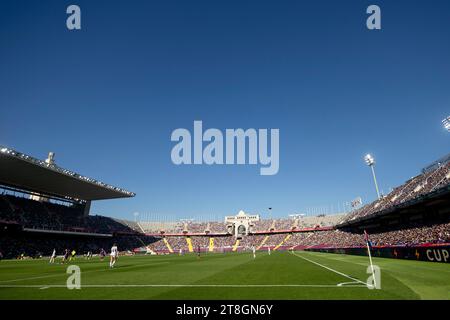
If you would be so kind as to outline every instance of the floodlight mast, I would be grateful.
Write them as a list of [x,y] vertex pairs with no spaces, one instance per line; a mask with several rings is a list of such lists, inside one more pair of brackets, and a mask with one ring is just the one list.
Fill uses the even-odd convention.
[[366,163],[371,169],[373,177],[376,190],[378,199],[380,199],[380,195],[378,185],[374,168],[375,162],[375,160],[372,155],[368,154],[364,157],[364,159]]

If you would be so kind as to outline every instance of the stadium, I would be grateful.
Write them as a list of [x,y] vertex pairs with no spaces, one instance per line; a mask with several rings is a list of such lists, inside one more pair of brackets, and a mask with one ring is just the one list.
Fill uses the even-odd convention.
[[48,1],[0,0],[0,314],[41,316],[141,317],[145,319],[262,317],[288,319],[296,317],[354,318],[391,316],[397,310],[401,319],[426,311],[426,317],[448,314],[450,297],[450,0],[423,1],[301,0],[89,1]]
[[[450,288],[448,265],[450,259],[450,154],[425,167],[420,173],[373,202],[363,205],[358,198],[352,204],[352,210],[344,213],[311,215],[295,214],[283,219],[264,217],[257,213],[247,213],[242,210],[223,217],[222,221],[198,221],[186,219],[178,221],[143,219],[125,220],[89,214],[92,201],[135,197],[134,193],[60,167],[55,163],[53,152],[43,161],[7,147],[0,147],[0,182],[2,192],[0,198],[0,299],[367,299],[447,299]],[[81,271],[81,290],[68,290],[66,268],[75,264]],[[109,250],[115,243],[121,252],[114,269],[108,268]],[[371,273],[370,265],[379,268],[378,284],[366,282]],[[54,260],[49,262],[53,251]],[[63,257],[67,251],[70,257]]]

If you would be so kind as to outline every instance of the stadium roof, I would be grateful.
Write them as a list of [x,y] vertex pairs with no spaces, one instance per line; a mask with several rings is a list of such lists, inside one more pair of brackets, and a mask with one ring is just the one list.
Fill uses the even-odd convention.
[[0,184],[7,186],[21,189],[51,196],[55,196],[75,200],[97,200],[118,198],[131,197],[135,196],[134,193],[81,175],[71,171],[32,157],[6,147],[0,146]]

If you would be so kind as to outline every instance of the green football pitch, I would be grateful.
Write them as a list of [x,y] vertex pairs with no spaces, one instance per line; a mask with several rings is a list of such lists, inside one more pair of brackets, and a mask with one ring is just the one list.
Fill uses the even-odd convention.
[[[107,260],[101,261],[97,258],[88,261],[83,258],[78,258],[65,265],[58,264],[49,265],[46,259],[36,260],[0,260],[0,299],[446,299],[450,299],[450,269],[449,264],[378,258],[374,258],[374,264],[381,268],[381,289],[370,289],[366,287],[368,261],[368,257],[306,252],[274,252],[270,255],[259,251],[255,260],[251,253],[204,254],[199,258],[194,254],[163,256],[138,256],[120,257],[114,269],[109,269]],[[68,265],[78,265],[81,271],[81,289],[67,289],[66,284],[69,276],[66,272]]]

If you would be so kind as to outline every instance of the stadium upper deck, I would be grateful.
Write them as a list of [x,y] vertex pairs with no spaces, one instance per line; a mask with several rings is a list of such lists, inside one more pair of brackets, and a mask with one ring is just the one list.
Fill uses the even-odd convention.
[[415,204],[428,200],[435,203],[441,204],[441,207],[446,207],[447,213],[449,208],[450,182],[450,159],[447,158],[446,162],[440,163],[428,168],[419,175],[412,178],[402,185],[395,188],[388,194],[375,201],[349,213],[343,221],[337,225],[338,228],[345,227],[354,226],[378,216],[386,215],[394,211],[398,211],[403,208],[407,208]]
[[118,187],[113,186],[60,167],[55,164],[44,161],[0,145],[0,179],[0,184],[29,191],[51,196],[60,197],[71,200],[82,200],[86,201],[130,197],[136,196],[134,193]]
[[[288,219],[261,219],[260,221],[254,222],[250,229],[250,233],[287,232],[296,231],[304,229],[324,227],[331,227],[335,225],[345,217],[345,214],[336,214],[334,215],[306,216],[305,217]],[[146,221],[137,222],[141,231],[146,233],[153,234],[163,233],[166,234],[177,234],[181,235],[186,234],[228,234],[230,231],[229,226],[224,222],[210,221],[212,222],[168,222]]]
[[83,206],[83,212],[86,217],[89,213],[91,201],[95,200],[131,197],[135,196],[134,193],[118,187],[113,186],[60,167],[55,164],[50,157],[46,160],[40,160],[12,149],[0,145],[0,186],[27,193],[33,196],[41,197],[44,199],[54,199],[77,203]]

